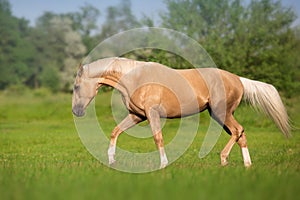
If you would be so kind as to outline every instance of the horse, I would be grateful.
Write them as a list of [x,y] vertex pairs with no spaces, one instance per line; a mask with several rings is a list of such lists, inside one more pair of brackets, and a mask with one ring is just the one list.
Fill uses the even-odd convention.
[[245,167],[250,167],[252,164],[247,144],[246,134],[242,125],[240,125],[234,117],[234,111],[243,99],[251,105],[255,107],[259,107],[266,115],[270,117],[280,130],[286,137],[290,137],[290,127],[288,115],[278,92],[274,86],[270,84],[241,77],[227,71],[216,68],[201,68],[176,70],[156,62],[147,62],[117,57],[110,57],[97,60],[88,64],[81,65],[77,73],[75,80],[72,99],[72,111],[75,116],[80,117],[85,115],[85,109],[97,94],[100,87],[104,85],[110,86],[118,90],[128,111],[128,115],[113,130],[111,134],[109,147],[107,152],[109,164],[115,164],[116,143],[119,135],[126,130],[143,121],[148,120],[156,146],[159,151],[160,159],[160,168],[165,168],[168,164],[168,160],[164,148],[164,144],[160,121],[161,118],[179,118],[195,114],[203,111],[208,110],[212,118],[217,121],[230,136],[230,139],[220,154],[221,165],[224,166],[228,164],[228,158],[231,150],[236,142],[240,147]]

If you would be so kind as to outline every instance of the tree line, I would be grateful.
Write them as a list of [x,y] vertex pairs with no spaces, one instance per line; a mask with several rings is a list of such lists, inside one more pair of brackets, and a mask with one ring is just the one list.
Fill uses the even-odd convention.
[[[16,85],[22,85],[32,88],[46,87],[54,91],[71,91],[75,72],[82,59],[100,42],[116,33],[133,28],[157,26],[173,29],[186,34],[201,44],[212,58],[218,67],[249,78],[271,83],[287,96],[291,96],[300,91],[300,59],[299,55],[300,49],[300,25],[291,27],[297,17],[292,8],[284,7],[280,1],[264,0],[253,0],[249,1],[235,0],[165,0],[166,10],[160,13],[159,25],[150,16],[144,16],[139,19],[132,13],[130,0],[120,0],[119,5],[108,7],[105,13],[100,13],[99,9],[89,4],[84,4],[77,11],[66,13],[60,13],[46,12],[37,19],[34,26],[30,26],[28,20],[13,16],[9,0],[0,0],[0,90],[8,89]],[[188,68],[188,63],[179,57],[157,49],[135,51],[122,56],[132,57],[136,59],[156,61],[179,68]],[[104,23],[99,26],[97,22],[100,17],[104,18]]]

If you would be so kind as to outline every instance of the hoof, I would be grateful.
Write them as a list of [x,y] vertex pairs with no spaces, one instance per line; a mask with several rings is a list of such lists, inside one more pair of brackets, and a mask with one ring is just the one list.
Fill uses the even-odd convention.
[[115,161],[114,157],[109,156],[109,164],[110,166],[115,164],[116,163],[116,159]]
[[109,167],[113,167],[112,168],[116,166],[117,164],[118,163],[114,160],[113,162],[109,162]]
[[252,164],[250,163],[244,163],[244,165],[246,168],[250,168]]
[[223,166],[227,166],[229,163],[227,159],[223,159],[225,160],[221,160],[221,165]]
[[169,163],[161,163],[160,168],[160,169],[164,169],[168,164]]

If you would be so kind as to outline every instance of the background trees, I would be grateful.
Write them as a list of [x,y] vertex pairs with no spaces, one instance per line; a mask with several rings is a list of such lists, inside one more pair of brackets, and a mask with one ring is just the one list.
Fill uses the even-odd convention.
[[209,53],[212,56],[218,67],[231,71],[243,76],[271,83],[281,90],[292,91],[297,87],[296,80],[292,78],[292,75],[299,66],[298,62],[291,63],[293,55],[300,40],[295,38],[296,34],[291,28],[292,22],[297,18],[290,8],[286,8],[281,5],[280,1],[274,2],[270,0],[253,0],[247,5],[243,2],[239,0],[211,0],[213,1],[197,0],[188,1],[180,0],[167,0],[168,12],[162,15],[163,21],[163,25],[170,28],[174,28],[187,34],[196,39]]
[[[35,31],[39,30],[38,31],[31,40],[35,43],[36,51],[36,57],[38,57],[37,61],[36,66],[40,66],[41,73],[49,72],[49,67],[51,70],[51,74],[53,78],[59,80],[57,85],[55,88],[51,87],[53,90],[61,89],[66,91],[71,90],[72,82],[73,84],[74,67],[79,65],[80,61],[86,52],[86,47],[82,41],[82,37],[78,31],[74,30],[74,22],[71,17],[64,15],[56,15],[52,13],[46,13],[38,19],[37,25]],[[43,86],[49,87],[47,79],[42,78],[40,81]]]
[[[161,13],[161,22],[158,26],[170,28],[184,33],[198,41],[207,51],[219,67],[240,75],[274,84],[278,89],[289,96],[300,91],[300,59],[298,55],[300,50],[300,27],[290,27],[296,18],[295,13],[289,8],[283,7],[280,1],[262,0],[254,0],[247,2],[240,0],[166,0],[167,10]],[[107,8],[107,12],[101,15],[98,9],[86,3],[75,12],[58,14],[50,12],[46,12],[39,18],[34,26],[30,27],[27,20],[17,18],[12,15],[9,0],[0,0],[0,89],[4,89],[16,84],[25,85],[32,88],[47,87],[54,91],[71,91],[73,76],[81,59],[101,41],[114,34],[132,28],[153,25],[154,23],[147,15],[142,19],[138,19],[132,14],[130,0],[121,1],[118,6]],[[123,56],[134,57],[138,59],[154,61],[165,56],[164,63],[181,68],[186,66],[183,60],[160,50],[152,50],[149,55],[149,51],[135,51]],[[99,25],[96,20],[101,16],[105,19],[103,24]]]
[[33,47],[30,43],[28,38],[30,33],[28,23],[25,19],[19,19],[13,16],[11,12],[10,5],[6,0],[0,0],[0,51],[0,89],[4,89],[12,84],[26,84],[26,82],[32,73],[32,69],[30,68],[30,64],[32,61],[32,55],[34,51]]

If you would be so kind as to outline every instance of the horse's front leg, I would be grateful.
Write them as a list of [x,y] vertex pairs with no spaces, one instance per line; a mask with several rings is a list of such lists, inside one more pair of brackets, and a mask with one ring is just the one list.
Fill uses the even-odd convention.
[[160,116],[158,111],[153,108],[150,108],[146,110],[146,114],[152,131],[155,142],[160,154],[160,167],[161,169],[166,167],[168,163],[168,161],[164,148],[164,144],[163,139],[160,122]]
[[131,113],[123,120],[123,121],[114,128],[111,134],[111,138],[110,143],[108,150],[108,154],[109,164],[111,165],[115,163],[115,156],[117,139],[120,134],[126,130],[132,127],[140,122],[144,120],[144,119]]

